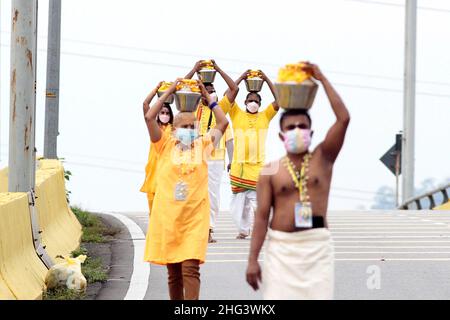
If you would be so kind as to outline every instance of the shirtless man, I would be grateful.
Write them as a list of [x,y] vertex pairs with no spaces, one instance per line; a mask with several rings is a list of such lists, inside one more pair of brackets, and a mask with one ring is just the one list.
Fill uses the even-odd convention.
[[[249,284],[256,291],[259,287],[259,282],[262,282],[264,299],[332,299],[334,290],[334,253],[326,217],[333,165],[342,147],[350,119],[350,115],[342,100],[317,65],[306,63],[304,69],[322,84],[337,120],[329,130],[324,141],[317,146],[312,153],[308,150],[313,132],[311,130],[311,118],[306,110],[287,110],[280,116],[280,138],[284,142],[287,152],[286,156],[274,163],[267,165],[261,173],[257,186],[257,209],[246,277]],[[263,273],[257,260],[267,233],[268,235],[264,259],[264,268]],[[271,208],[273,208],[273,216],[268,229]],[[278,166],[278,170],[273,171],[274,166]]]

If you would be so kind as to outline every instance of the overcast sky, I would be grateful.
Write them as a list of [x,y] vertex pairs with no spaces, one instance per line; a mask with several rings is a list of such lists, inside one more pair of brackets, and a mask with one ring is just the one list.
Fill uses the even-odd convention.
[[[401,130],[403,109],[404,1],[385,0],[377,1],[318,0],[314,1],[243,1],[231,0],[223,1],[67,0],[62,2],[62,42],[60,104],[60,135],[58,141],[58,155],[67,159],[66,168],[74,173],[68,188],[72,191],[71,202],[91,210],[114,211],[144,211],[148,208],[145,195],[139,192],[149,148],[149,138],[142,114],[142,102],[150,90],[161,80],[171,80],[186,74],[197,60],[212,58],[235,79],[247,68],[260,68],[274,80],[280,66],[305,59],[317,63],[335,86],[349,109],[352,119],[344,146],[335,166],[329,209],[370,208],[376,190],[384,184],[395,188],[395,178],[378,159],[394,144],[396,133]],[[450,137],[450,2],[419,0],[417,46],[416,155],[416,183],[432,177],[439,183],[450,177],[450,153],[447,145]],[[8,150],[11,1],[0,0],[1,27],[0,166],[7,166]],[[37,111],[36,144],[39,154],[43,154],[48,1],[39,0]],[[335,117],[321,87],[312,110],[314,135],[313,146],[321,142]],[[278,115],[271,124],[268,137],[268,160],[279,158],[285,152],[278,138]],[[228,180],[224,174],[221,209],[228,210],[231,193]],[[263,89],[263,106],[273,101],[266,84]],[[224,81],[217,76],[216,88],[220,95],[226,89]],[[243,106],[245,87],[243,82],[237,101]]]

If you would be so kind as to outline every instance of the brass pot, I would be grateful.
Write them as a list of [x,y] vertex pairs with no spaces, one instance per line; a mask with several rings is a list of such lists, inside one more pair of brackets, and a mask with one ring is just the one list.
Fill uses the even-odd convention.
[[212,69],[203,69],[199,71],[198,70],[197,76],[198,74],[198,78],[203,82],[201,83],[212,83],[214,82],[217,71]]
[[259,78],[247,78],[249,79],[245,79],[245,81],[246,87],[248,92],[260,92],[262,88],[264,81],[263,79]]
[[[172,104],[174,101],[174,95],[172,94],[166,99],[165,103]],[[157,96],[160,97],[166,92],[164,91],[157,91]]]
[[199,102],[201,98],[201,94],[196,92],[186,91],[183,90],[175,92],[175,100],[176,108],[181,112],[195,112],[198,106]]
[[318,85],[315,81],[311,79],[307,79],[301,83],[274,83],[276,89],[278,98],[278,102],[281,108],[286,109],[310,109],[313,103],[318,89]]

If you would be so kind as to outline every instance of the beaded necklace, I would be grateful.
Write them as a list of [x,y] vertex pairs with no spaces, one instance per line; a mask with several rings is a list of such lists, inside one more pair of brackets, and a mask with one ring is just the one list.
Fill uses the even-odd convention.
[[184,180],[183,175],[189,175],[193,173],[196,168],[195,164],[189,166],[188,162],[189,163],[193,163],[192,159],[193,147],[187,151],[189,152],[181,150],[177,148],[177,158],[179,162],[177,166],[178,168],[178,181],[175,185],[174,193],[174,197],[176,201],[186,201],[189,193],[189,186]]
[[309,152],[303,158],[302,168],[298,170],[293,162],[286,156],[282,160],[283,165],[284,165],[290,174],[293,181],[295,185],[299,190],[299,194],[300,202],[309,202],[309,197],[307,188],[307,184],[309,179],[309,162],[312,156]]

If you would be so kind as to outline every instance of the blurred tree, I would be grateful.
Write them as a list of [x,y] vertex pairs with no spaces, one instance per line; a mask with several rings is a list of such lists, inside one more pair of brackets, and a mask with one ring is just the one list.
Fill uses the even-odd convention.
[[378,189],[374,198],[374,203],[371,207],[371,209],[379,209],[383,210],[394,209],[395,207],[395,193],[394,189],[388,186],[383,186]]

